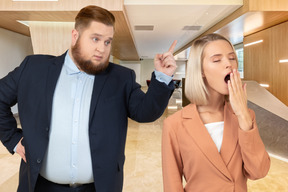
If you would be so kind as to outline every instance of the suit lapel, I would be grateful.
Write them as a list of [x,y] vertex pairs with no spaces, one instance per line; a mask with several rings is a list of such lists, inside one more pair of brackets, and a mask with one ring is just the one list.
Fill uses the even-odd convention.
[[91,100],[90,112],[89,119],[89,127],[91,122],[93,116],[98,102],[99,96],[100,96],[102,91],[104,87],[104,85],[109,75],[108,71],[110,70],[111,66],[110,62],[109,65],[106,70],[99,74],[95,75],[95,77],[94,82],[92,95]]
[[48,120],[49,124],[51,122],[52,106],[53,98],[55,89],[62,67],[64,63],[65,57],[67,52],[64,53],[64,54],[60,56],[55,58],[54,62],[48,67],[48,71],[46,87],[46,96],[48,115]]
[[238,135],[237,137],[238,131],[237,132],[238,126],[234,126],[237,125],[238,125],[238,121],[236,117],[233,112],[232,108],[231,108],[230,104],[226,103],[225,102],[224,113],[224,129],[222,145],[221,150],[221,154],[222,158],[226,165],[228,165],[235,151],[237,145],[238,139]]
[[185,128],[196,144],[211,163],[223,174],[229,179],[232,180],[232,178],[229,172],[218,151],[216,146],[208,132],[200,117],[196,107],[196,105],[194,105],[190,104],[189,106],[183,109],[183,119],[184,117],[183,124],[184,128]]

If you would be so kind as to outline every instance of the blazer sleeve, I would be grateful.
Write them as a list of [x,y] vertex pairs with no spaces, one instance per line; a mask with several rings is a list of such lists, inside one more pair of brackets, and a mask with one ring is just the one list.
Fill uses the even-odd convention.
[[252,129],[248,131],[244,131],[239,128],[238,132],[239,136],[239,142],[241,149],[242,158],[244,163],[244,174],[245,174],[247,178],[254,180],[262,178],[266,176],[269,170],[270,166],[270,158],[261,139],[256,122],[255,118],[255,114],[253,110],[250,110],[251,118],[252,116],[253,125]]
[[22,137],[22,129],[17,128],[17,123],[15,119],[11,110],[11,107],[15,105],[17,103],[18,87],[18,83],[19,83],[22,72],[25,67],[29,57],[26,57],[19,67],[16,68],[12,71],[6,76],[0,80],[0,139],[3,144],[8,150],[9,152],[13,154],[14,152],[13,150]]
[[168,86],[163,82],[159,82],[156,78],[153,71],[150,84],[146,93],[141,90],[141,86],[135,81],[135,72],[131,70],[130,76],[132,87],[130,92],[129,103],[129,117],[134,120],[138,122],[150,122],[154,121],[160,117],[163,113],[168,104],[170,97],[174,90],[174,85],[172,80]]
[[162,136],[162,166],[163,180],[164,192],[184,192],[182,181],[183,170],[183,166],[179,147],[177,139],[177,136],[174,129],[173,128],[175,127],[175,123],[171,123],[167,118],[164,122]]

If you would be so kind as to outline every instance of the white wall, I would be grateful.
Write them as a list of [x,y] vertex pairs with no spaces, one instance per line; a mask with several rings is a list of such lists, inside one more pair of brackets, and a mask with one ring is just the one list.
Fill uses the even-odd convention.
[[[186,65],[187,61],[176,61],[177,67],[177,68],[174,75],[173,79],[183,80],[181,79],[184,78],[185,78],[186,69]],[[182,86],[182,82],[181,81],[180,86]]]
[[135,71],[136,77],[136,82],[140,84],[141,86],[141,65],[139,61],[120,61],[120,65],[124,66],[131,69]]
[[[154,60],[152,59],[145,59],[141,61],[120,61],[120,65],[122,65],[134,70],[136,74],[136,81],[142,86],[147,86],[146,80],[150,80],[152,72],[155,70],[154,64]],[[176,63],[178,67],[177,68],[174,75],[173,79],[177,79],[182,80],[182,78],[185,78],[185,71],[186,61],[177,61]]]
[[[31,42],[31,38],[23,35],[6,30],[2,28],[0,28],[0,79],[7,75],[7,74],[19,65],[27,55],[33,54],[32,44]],[[15,114],[17,111],[16,106],[11,109]]]
[[120,61],[120,65],[122,65],[129,68],[134,70],[136,74],[136,81],[142,86],[147,86],[146,81],[151,79],[151,75],[155,68],[154,67],[154,61],[151,59],[147,60],[137,61]]
[[146,59],[141,61],[141,85],[143,86],[147,86],[146,80],[150,80],[151,79],[151,75],[152,73],[155,69],[154,64],[154,60],[152,59]]
[[31,42],[31,38],[17,33],[12,32],[2,28],[0,28],[0,78],[1,78],[7,75],[7,73],[11,71],[20,64],[27,55],[33,54],[32,44]]

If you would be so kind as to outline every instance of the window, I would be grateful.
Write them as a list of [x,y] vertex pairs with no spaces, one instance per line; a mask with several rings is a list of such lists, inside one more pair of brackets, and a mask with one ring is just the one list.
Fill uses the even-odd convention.
[[243,45],[242,43],[240,44],[234,45],[235,50],[238,58],[238,70],[240,73],[240,77],[243,78],[244,78],[244,56]]

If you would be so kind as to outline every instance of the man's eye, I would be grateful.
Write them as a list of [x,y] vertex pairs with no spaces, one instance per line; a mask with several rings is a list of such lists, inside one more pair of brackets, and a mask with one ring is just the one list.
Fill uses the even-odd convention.
[[236,60],[236,58],[232,57],[234,58],[230,58],[230,60]]
[[105,45],[107,45],[111,44],[111,41],[105,41]]
[[91,39],[95,42],[98,41],[98,38],[93,38]]
[[220,62],[220,60],[215,60],[212,62]]

